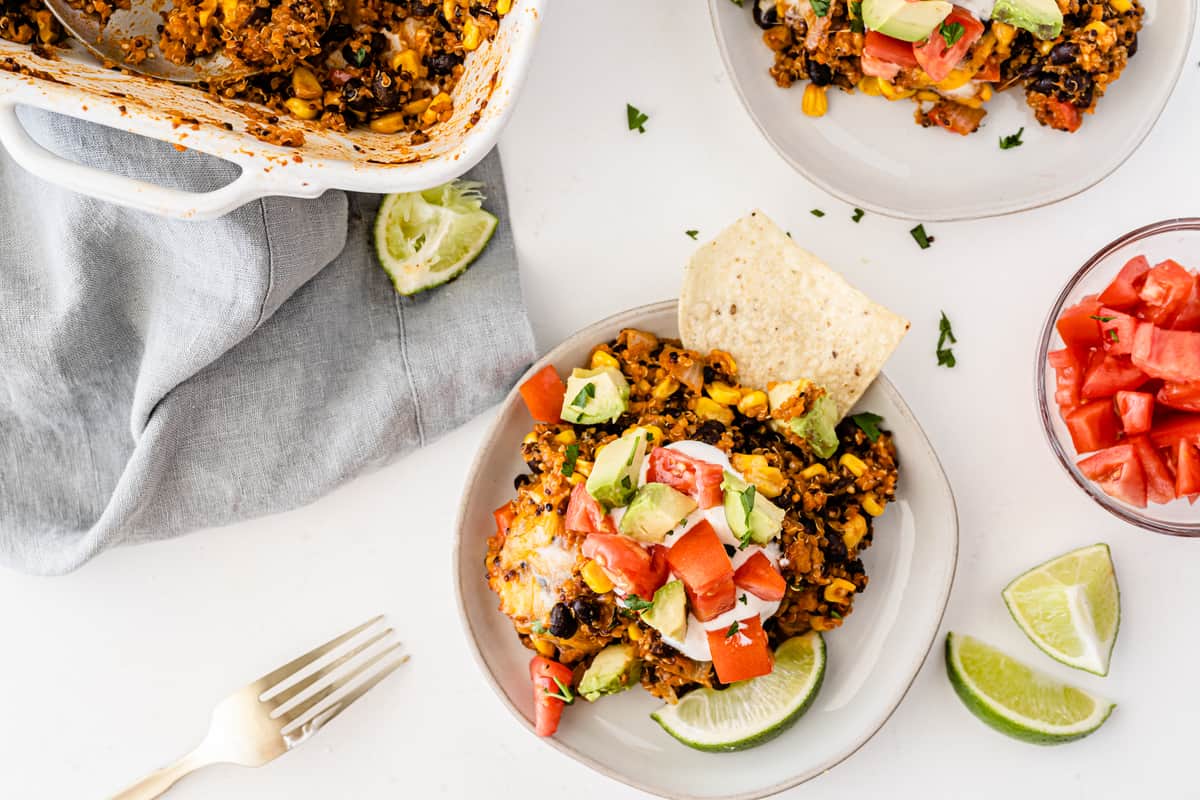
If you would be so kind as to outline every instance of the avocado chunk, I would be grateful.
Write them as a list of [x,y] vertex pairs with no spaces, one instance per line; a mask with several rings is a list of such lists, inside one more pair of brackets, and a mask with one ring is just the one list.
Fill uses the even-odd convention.
[[643,542],[662,543],[669,532],[675,528],[698,507],[695,500],[665,484],[649,482],[638,490],[620,522],[619,529],[621,533]]
[[564,421],[589,425],[616,420],[627,409],[630,392],[628,383],[620,370],[609,366],[592,370],[574,369],[568,380],[561,416]]
[[908,0],[863,0],[861,8],[863,22],[868,29],[907,42],[917,42],[928,38],[954,9],[952,3],[941,0],[922,0],[915,2]]
[[641,661],[636,657],[633,646],[628,644],[615,644],[607,647],[596,655],[580,680],[577,691],[589,701],[596,701],[600,696],[618,693],[634,685],[640,680],[642,669]]
[[651,607],[641,612],[641,618],[644,623],[657,630],[666,638],[678,642],[685,641],[687,630],[687,603],[684,585],[679,579],[666,583],[655,592]]
[[[818,398],[806,414],[787,420],[785,426],[796,436],[805,440],[814,453],[821,458],[828,458],[836,452],[839,443],[835,429],[838,421],[836,405],[832,397],[826,394]],[[771,387],[767,393],[772,411],[784,404],[796,394],[809,386],[809,382],[802,380],[778,383]]]
[[590,474],[586,482],[586,489],[589,494],[608,509],[628,505],[635,495],[647,444],[647,433],[640,428],[636,428],[599,448]]
[[725,472],[722,488],[724,492],[724,509],[727,522],[732,532],[745,544],[752,542],[764,546],[780,534],[785,511],[757,492],[755,488],[730,472]]
[[1029,31],[1040,40],[1053,40],[1061,34],[1064,21],[1063,14],[1055,0],[996,0],[992,15],[992,19]]

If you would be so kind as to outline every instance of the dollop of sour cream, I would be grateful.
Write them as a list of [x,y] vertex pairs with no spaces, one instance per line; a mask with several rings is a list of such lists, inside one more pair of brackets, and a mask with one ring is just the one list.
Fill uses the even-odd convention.
[[[707,622],[702,622],[689,610],[686,636],[682,642],[663,636],[663,640],[684,655],[698,661],[711,661],[711,653],[707,636],[707,631],[728,630],[733,624],[757,616],[764,621],[778,612],[780,603],[776,601],[765,601],[740,588],[737,594],[738,600],[733,609]],[[733,533],[726,519],[723,504],[711,508],[694,510],[679,527],[668,533],[662,545],[669,548],[701,520],[707,520],[723,543],[738,549],[740,541]],[[666,448],[676,450],[694,459],[717,465],[744,480],[744,476],[734,468],[725,453],[716,447],[702,442],[688,440],[665,445]],[[737,550],[731,558],[734,571],[756,553],[763,552],[777,570],[780,565],[780,547],[773,541],[764,547],[752,543],[744,549]],[[643,460],[638,483],[639,488],[646,483],[649,461],[648,457]],[[618,507],[609,512],[614,524],[618,525],[626,509]]]

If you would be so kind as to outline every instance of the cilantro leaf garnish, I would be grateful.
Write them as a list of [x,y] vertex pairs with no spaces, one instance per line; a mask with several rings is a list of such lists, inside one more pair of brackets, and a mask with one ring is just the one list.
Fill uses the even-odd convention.
[[743,593],[743,594],[740,595],[739,600],[742,604],[747,605],[748,605],[748,602],[747,595]]
[[730,638],[738,633],[739,629],[739,623],[736,621],[734,621],[726,632],[725,634],[725,638]]
[[564,461],[560,472],[567,477],[571,477],[575,471],[575,466],[579,453],[579,447],[575,444],[571,444],[566,447]]
[[627,115],[628,129],[632,131],[636,130],[640,133],[644,134],[646,132],[644,126],[648,120],[648,116],[632,105],[627,103]]
[[830,616],[836,619],[842,619],[842,614],[835,609],[830,609]]
[[698,234],[698,230],[692,229],[690,230],[686,230],[684,234],[696,241]]
[[553,677],[553,681],[560,690],[556,693],[544,688],[543,691],[547,696],[558,699],[568,705],[574,704],[575,697],[570,687],[566,685],[557,677]]
[[532,632],[539,634],[545,633],[546,631],[545,627],[541,621],[536,621],[531,625]]
[[854,223],[859,223],[865,214],[864,210],[860,208],[855,208],[853,216],[851,218]]
[[589,382],[584,385],[579,392],[571,402],[570,406],[582,409],[586,407],[588,400],[595,397],[596,388],[594,384]]
[[1106,333],[1111,342],[1115,343],[1119,343],[1119,334],[1116,328],[1109,328]]
[[965,28],[963,24],[956,22],[948,24],[944,22],[940,25],[939,32],[945,42],[947,47],[952,47],[961,39],[965,32]]
[[809,212],[814,216],[820,218],[825,216],[825,212],[820,209],[813,209]]
[[860,428],[871,442],[877,441],[881,434],[878,424],[883,420],[882,416],[869,412],[864,412],[851,416],[851,420]]
[[756,487],[752,485],[740,494],[741,505],[748,521],[754,507],[756,496]]
[[824,17],[828,15],[831,0],[810,0],[810,4],[814,14],[818,17]]
[[851,31],[855,33],[865,33],[865,28],[862,12],[862,4],[861,0],[852,0],[849,6]]
[[921,249],[928,249],[935,239],[927,234],[923,224],[920,224],[910,230],[910,234],[918,244]]
[[353,54],[353,60],[356,66],[362,66],[365,62],[370,51],[365,47],[359,47]]
[[629,609],[637,611],[648,609],[654,604],[650,601],[644,600],[635,594],[629,594],[624,599],[624,605]]
[[938,360],[938,366],[944,366],[951,368],[956,367],[956,358],[951,348],[945,346],[947,342],[954,345],[957,341],[952,330],[951,324],[943,310],[939,324],[939,337],[936,352]]
[[1115,316],[1110,316],[1090,315],[1090,319],[1105,323],[1109,322],[1115,319]]
[[1021,146],[1023,143],[1022,136],[1024,128],[1022,126],[1017,133],[1000,137],[999,144],[1000,149],[1005,150]]

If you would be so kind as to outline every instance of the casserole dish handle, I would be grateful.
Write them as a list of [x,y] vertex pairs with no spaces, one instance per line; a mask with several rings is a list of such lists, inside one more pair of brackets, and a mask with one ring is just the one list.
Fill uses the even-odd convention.
[[260,171],[243,169],[236,179],[220,189],[199,193],[165,187],[76,163],[51,152],[36,142],[25,129],[16,113],[17,102],[0,98],[0,142],[18,164],[35,175],[70,190],[116,204],[154,214],[198,220],[215,219],[251,201],[272,193]]

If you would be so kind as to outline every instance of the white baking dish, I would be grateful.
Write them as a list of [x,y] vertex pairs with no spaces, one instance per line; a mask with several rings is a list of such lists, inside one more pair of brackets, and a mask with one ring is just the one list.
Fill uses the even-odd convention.
[[[466,172],[492,149],[513,106],[530,63],[546,0],[516,0],[512,11],[503,18],[495,39],[469,55],[465,73],[455,90],[454,117],[430,130],[430,141],[412,146],[409,134],[378,134],[364,128],[344,134],[306,126],[301,122],[281,117],[279,126],[304,131],[305,143],[291,149],[264,143],[246,130],[262,123],[262,107],[241,101],[221,101],[196,89],[105,69],[80,48],[61,50],[55,59],[40,58],[28,47],[0,39],[0,142],[20,165],[44,179],[76,191],[122,205],[166,216],[200,219],[216,218],[250,201],[269,195],[315,197],[332,188],[379,193],[420,190],[443,183]],[[221,189],[199,194],[168,188],[76,164],[45,150],[28,135],[15,112],[22,105],[41,108],[198,150],[238,164],[242,174]]]

